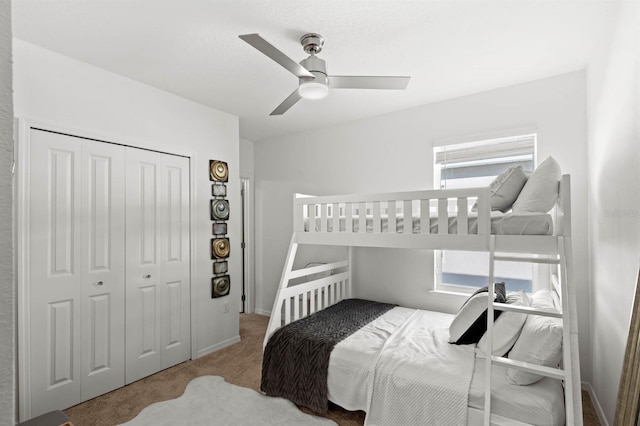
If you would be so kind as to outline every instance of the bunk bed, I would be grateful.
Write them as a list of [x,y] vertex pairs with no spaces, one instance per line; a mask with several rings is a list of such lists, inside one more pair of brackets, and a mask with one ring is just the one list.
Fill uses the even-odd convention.
[[[497,294],[493,276],[495,262],[530,262],[549,265],[550,274],[548,295],[552,295],[553,310],[535,305],[518,306],[486,296],[486,340],[495,350],[494,319],[497,312],[518,312],[528,319],[533,317],[556,318],[561,323],[562,361],[556,368],[508,358],[507,354],[485,356],[472,345],[442,345],[443,336],[430,344],[473,353],[464,355],[467,368],[471,368],[465,407],[467,424],[582,424],[577,321],[572,269],[571,238],[570,177],[563,174],[556,184],[557,198],[550,213],[514,218],[515,214],[492,212],[490,188],[478,188],[314,197],[296,194],[293,201],[294,230],[264,342],[265,347],[277,331],[352,299],[352,250],[359,247],[434,249],[489,252],[487,294]],[[365,410],[369,420],[373,407],[401,403],[393,398],[424,398],[442,392],[440,387],[420,393],[414,389],[429,383],[406,383],[426,374],[413,374],[432,362],[419,361],[413,368],[410,354],[406,359],[392,360],[390,376],[377,371],[383,351],[400,352],[400,346],[425,347],[424,338],[443,332],[454,319],[454,315],[398,307],[384,313],[336,345],[331,355],[327,383],[329,399],[348,410]],[[346,258],[332,263],[297,269],[293,268],[298,246],[308,244],[348,247]],[[513,370],[545,377],[529,386],[519,386],[504,379]],[[369,424],[409,422],[412,417],[400,413],[400,417],[375,417]],[[522,415],[523,411],[546,411],[549,416],[544,418]],[[420,331],[425,323],[431,327],[426,334],[406,327],[415,320]],[[401,328],[407,328],[410,337],[398,334]],[[519,407],[521,401],[532,401],[529,406]],[[269,353],[271,358],[279,357],[278,351]]]

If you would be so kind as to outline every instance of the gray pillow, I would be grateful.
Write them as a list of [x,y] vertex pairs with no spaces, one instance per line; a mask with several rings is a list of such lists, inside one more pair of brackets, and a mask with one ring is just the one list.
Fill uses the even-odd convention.
[[[519,196],[520,192],[527,182],[527,177],[521,165],[510,167],[495,178],[490,185],[490,205],[492,211],[498,210],[506,213],[512,206]],[[477,211],[477,203],[473,206],[472,211]]]

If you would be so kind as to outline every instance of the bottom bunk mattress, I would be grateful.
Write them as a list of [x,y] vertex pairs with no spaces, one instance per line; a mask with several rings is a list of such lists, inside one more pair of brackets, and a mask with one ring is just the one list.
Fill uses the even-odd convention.
[[[288,397],[300,405],[315,408],[303,399],[306,389],[325,388],[325,398],[349,410],[366,411],[365,424],[374,425],[399,424],[467,424],[470,413],[484,408],[484,359],[476,357],[475,345],[455,345],[448,343],[448,327],[455,316],[448,314],[386,305],[382,310],[373,315],[368,301],[348,299],[276,331],[267,345],[263,367],[263,389],[268,395]],[[494,366],[492,370],[492,413],[528,424],[549,425],[564,424],[564,400],[561,381],[546,378],[527,386],[510,385],[506,380],[504,367]],[[333,340],[325,330],[334,326],[324,326],[328,316],[347,315],[344,305],[367,302],[359,309],[374,319],[365,321],[348,333],[340,331],[344,339]],[[316,368],[318,355],[308,357],[308,353],[327,353],[326,372],[314,383],[306,372],[310,365]],[[283,340],[273,339],[277,334],[284,335],[300,348],[282,350]],[[305,328],[299,325],[306,322],[312,324],[304,339],[295,330]],[[275,388],[290,394],[280,394],[267,390]],[[331,340],[328,351],[325,343]],[[313,404],[318,399],[313,395]],[[340,318],[344,325],[345,316]]]
[[[444,348],[459,347],[448,343],[448,328],[454,316],[450,314],[396,307],[365,326],[335,346],[330,358],[328,376],[329,400],[348,410],[361,410],[367,412],[367,424],[377,424],[376,419],[369,418],[369,411],[378,404],[387,405],[385,392],[391,394],[411,385],[402,377],[396,377],[390,385],[397,389],[388,389],[379,397],[376,368],[380,356],[391,339],[406,344],[405,348],[392,347],[393,352],[408,350],[409,354],[438,351]],[[539,425],[562,425],[565,420],[563,387],[559,380],[545,378],[531,385],[523,386],[509,384],[506,380],[505,369],[499,366],[492,366],[492,413],[525,423]],[[474,357],[472,375],[468,389],[468,397],[466,405],[469,409],[483,410],[484,405],[485,367],[485,359]],[[436,347],[415,348],[423,343],[405,334],[413,332],[407,326],[425,328],[420,334],[428,333],[435,337]],[[417,363],[411,359],[412,355],[400,356],[408,365]],[[420,313],[418,322],[409,320],[416,315],[416,311]],[[419,397],[413,388],[413,395]],[[418,366],[423,360],[418,360]]]

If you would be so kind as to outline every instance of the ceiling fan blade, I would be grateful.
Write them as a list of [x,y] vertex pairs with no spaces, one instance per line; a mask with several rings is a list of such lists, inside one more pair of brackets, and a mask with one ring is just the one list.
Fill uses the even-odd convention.
[[270,58],[292,73],[298,77],[315,77],[309,71],[294,61],[264,39],[259,34],[255,33],[251,34],[239,35],[240,38]]
[[276,115],[282,115],[296,103],[302,98],[299,94],[298,89],[297,89],[292,93],[270,114],[271,116]]
[[330,88],[367,89],[405,90],[410,80],[410,77],[402,76],[329,76],[329,84]]

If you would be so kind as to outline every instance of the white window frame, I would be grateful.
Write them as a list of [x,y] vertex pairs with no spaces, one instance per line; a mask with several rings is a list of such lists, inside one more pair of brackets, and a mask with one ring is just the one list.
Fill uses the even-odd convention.
[[[462,138],[444,140],[433,144],[433,155],[434,173],[433,180],[434,188],[447,189],[442,183],[440,162],[447,155],[453,157],[458,165],[486,164],[522,161],[532,161],[534,168],[537,163],[537,128],[523,128],[500,133],[470,136]],[[436,292],[466,295],[470,294],[479,288],[453,284],[446,284],[442,282],[442,250],[434,250],[434,291]],[[536,280],[540,273],[539,268],[533,267],[532,272],[532,292],[537,288]],[[509,150],[508,146],[501,144],[510,144],[517,143],[513,150]],[[491,155],[496,155],[502,158],[493,161]],[[529,145],[521,141],[530,141]],[[489,264],[487,255],[487,273]],[[526,155],[523,151],[530,150]],[[472,155],[465,161],[468,154]]]

